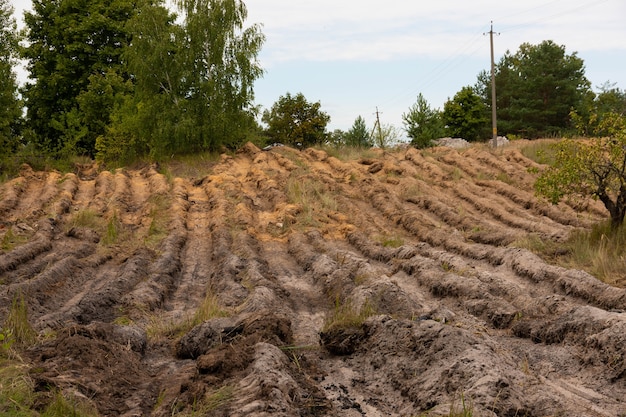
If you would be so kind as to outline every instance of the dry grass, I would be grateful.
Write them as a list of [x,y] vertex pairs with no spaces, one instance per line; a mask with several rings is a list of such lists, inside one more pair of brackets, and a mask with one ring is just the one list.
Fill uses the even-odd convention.
[[539,164],[551,165],[554,163],[556,152],[554,145],[558,141],[553,139],[540,139],[531,141],[527,144],[522,145],[520,150],[523,155],[528,158]]
[[591,230],[575,231],[566,242],[559,243],[531,234],[513,243],[513,246],[525,248],[540,256],[547,261],[564,267],[586,271],[600,280],[612,285],[626,287],[626,225],[612,231],[609,220],[594,226]]
[[150,248],[155,248],[167,237],[168,233],[167,225],[168,225],[171,217],[170,212],[172,200],[170,196],[156,194],[158,195],[153,195],[148,199],[148,203],[150,206],[149,216],[151,220],[147,235],[143,242]]
[[567,243],[568,248],[571,253],[568,260],[570,265],[578,269],[583,269],[605,282],[622,286],[626,286],[626,226],[622,226],[616,230],[612,230],[609,221],[594,226],[590,231],[584,231],[573,233]]
[[298,205],[301,209],[298,215],[298,220],[301,225],[314,227],[320,224],[319,220],[324,217],[328,211],[337,211],[338,205],[334,195],[319,181],[296,174],[292,174],[286,184],[288,201],[292,204]]
[[328,155],[332,156],[342,161],[353,161],[358,160],[362,158],[368,158],[366,159],[375,158],[378,156],[377,152],[371,148],[342,146],[338,147],[332,146],[325,146],[320,148],[325,151]]

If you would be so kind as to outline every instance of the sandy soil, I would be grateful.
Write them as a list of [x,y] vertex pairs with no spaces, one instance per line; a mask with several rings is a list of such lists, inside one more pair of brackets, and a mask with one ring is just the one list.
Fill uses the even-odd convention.
[[[587,228],[607,215],[599,204],[591,203],[582,211],[566,205],[552,206],[533,197],[532,184],[542,167],[525,158],[514,144],[496,151],[485,148],[378,151],[357,160],[343,161],[318,150],[299,151],[286,147],[264,152],[250,144],[233,156],[225,156],[202,178],[165,177],[156,166],[110,172],[86,164],[73,173],[36,172],[25,166],[20,176],[0,186],[0,239],[9,234],[21,237],[21,243],[0,253],[0,322],[4,321],[13,297],[23,293],[40,342],[22,354],[42,395],[56,389],[92,404],[102,416],[394,416],[447,415],[465,405],[476,416],[626,416],[626,290],[601,283],[587,273],[551,265],[514,243],[533,235],[561,242],[575,229]],[[328,326],[329,318],[346,306],[371,312],[367,320],[351,326]],[[192,322],[198,308],[212,301],[218,307],[210,319]]]

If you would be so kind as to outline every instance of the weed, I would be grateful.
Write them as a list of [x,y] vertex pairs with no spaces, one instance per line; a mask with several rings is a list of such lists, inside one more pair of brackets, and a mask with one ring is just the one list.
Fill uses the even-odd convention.
[[28,241],[27,237],[20,235],[14,233],[12,228],[8,228],[7,232],[5,233],[0,241],[0,250],[9,251],[15,248],[15,247]]
[[536,140],[521,148],[521,153],[526,157],[540,164],[552,165],[554,163],[556,154],[556,149],[553,145],[557,142],[553,140]]
[[79,227],[89,228],[97,231],[101,231],[103,225],[102,218],[94,211],[90,209],[85,209],[74,213],[66,225],[68,230],[72,228]]
[[14,297],[4,325],[4,329],[5,335],[10,334],[16,344],[23,346],[27,346],[33,344],[36,339],[36,333],[28,321],[28,311],[26,303],[22,294],[17,292]]
[[181,320],[163,320],[163,318],[155,316],[150,317],[150,322],[146,329],[147,336],[153,339],[158,339],[162,337],[169,338],[176,338],[180,337],[196,326],[210,319],[218,317],[226,317],[230,315],[228,311],[221,308],[215,295],[209,291],[201,304],[194,314],[183,317]]
[[110,245],[116,243],[118,239],[121,228],[121,224],[119,220],[116,211],[107,223],[104,236],[101,242],[105,245]]
[[118,316],[112,323],[120,326],[130,326],[134,324],[133,320],[126,316]]
[[293,174],[287,182],[287,195],[290,203],[298,205],[301,209],[298,217],[301,224],[305,226],[315,226],[319,223],[318,219],[322,217],[326,211],[337,211],[338,204],[333,194],[319,181],[297,175]]
[[542,238],[535,234],[530,234],[525,237],[514,242],[513,246],[525,248],[545,259],[565,267],[584,270],[602,281],[616,285],[626,285],[626,234],[626,225],[613,230],[609,220],[593,226],[591,230],[581,230],[572,233],[567,241],[558,243]]
[[171,204],[171,200],[169,197],[162,195],[154,195],[149,198],[148,203],[151,206],[149,216],[151,219],[150,225],[144,243],[149,247],[155,247],[168,235],[167,225],[170,219],[168,207],[169,208]]
[[403,238],[399,236],[394,234],[395,235],[381,235],[374,239],[380,242],[380,243],[383,247],[396,248],[401,247],[405,243]]
[[496,179],[497,180],[504,183],[511,185],[513,185],[514,181],[507,173],[502,173],[504,172],[497,174]]
[[97,416],[98,414],[91,406],[74,398],[66,398],[60,391],[56,391],[53,396],[52,400],[41,415],[41,417],[83,417]]
[[[191,410],[187,411],[179,412],[172,410],[172,416],[187,417],[197,417],[204,416],[208,413],[217,409],[225,405],[234,398],[234,387],[230,386],[222,386],[216,390],[206,394],[203,398],[194,402],[191,406]],[[179,408],[180,404],[178,404]]]
[[31,411],[35,402],[34,385],[32,380],[28,375],[28,367],[19,361],[0,359],[0,415],[7,416],[33,416],[38,415]]
[[454,271],[454,269],[453,265],[446,261],[442,261],[441,264],[441,268],[446,272],[450,272]]
[[368,300],[360,307],[354,306],[351,301],[347,301],[342,304],[338,297],[335,302],[335,306],[329,317],[325,321],[322,331],[328,331],[337,328],[359,328],[367,318],[377,314],[377,313],[373,305]]
[[10,355],[12,346],[15,341],[11,329],[0,329],[0,358],[8,358]]
[[193,322],[194,326],[210,319],[218,317],[227,317],[231,314],[220,307],[217,297],[212,291],[208,291],[202,303],[194,315]]
[[452,180],[456,182],[461,180],[463,177],[463,173],[458,167],[454,167],[454,168],[450,174],[452,179]]

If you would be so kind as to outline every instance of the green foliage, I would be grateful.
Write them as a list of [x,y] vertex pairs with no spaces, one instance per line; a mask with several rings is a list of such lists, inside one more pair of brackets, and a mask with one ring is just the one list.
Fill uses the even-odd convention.
[[566,196],[577,198],[593,197],[601,200],[609,212],[613,227],[619,227],[623,222],[626,210],[626,128],[609,138],[597,138],[586,141],[566,140],[556,143],[555,163],[539,177],[535,185],[537,193],[547,198],[553,203],[557,203]]
[[615,132],[626,128],[626,118],[622,117],[626,114],[626,93],[608,82],[600,87],[600,93],[596,96],[593,92],[584,102],[584,106],[577,110],[573,110],[570,115],[578,133],[584,136],[590,136],[601,137],[613,135]]
[[98,143],[99,156],[103,159],[112,159],[119,155],[127,157],[148,152],[156,159],[176,153],[221,150],[224,146],[234,148],[245,141],[248,134],[256,128],[255,118],[257,110],[253,105],[253,83],[263,73],[256,60],[264,39],[258,24],[244,28],[247,11],[244,4],[237,0],[213,0],[191,1],[182,0],[175,3],[182,15],[182,24],[160,3],[143,2],[136,17],[128,23],[134,40],[123,55],[135,80],[133,99],[118,105],[112,124]]
[[17,96],[17,82],[13,69],[16,63],[18,44],[19,39],[15,20],[13,17],[13,8],[7,0],[0,0],[0,171],[2,171],[2,158],[14,152],[18,148],[19,127],[21,116],[21,103]]
[[[564,46],[560,46],[551,41],[544,41],[536,46],[526,43],[520,45],[519,49],[514,55],[507,51],[496,66],[495,78],[497,95],[498,123],[500,132],[507,135],[512,134],[530,138],[557,136],[572,128],[570,117],[570,109],[579,109],[583,104],[590,90],[590,84],[584,73],[584,61],[574,53],[567,55]],[[491,109],[490,76],[484,71],[479,74],[476,88],[488,109]]]
[[104,0],[33,0],[33,12],[25,12],[26,36],[29,45],[23,49],[23,56],[27,61],[27,67],[34,82],[27,83],[23,91],[27,106],[27,126],[33,133],[33,140],[45,151],[64,154],[83,153],[91,155],[95,154],[95,139],[102,131],[102,125],[108,123],[110,108],[100,108],[97,113],[80,106],[89,98],[78,99],[96,82],[94,77],[103,76],[109,71],[124,75],[121,54],[130,38],[125,25],[135,11],[135,3],[129,0],[108,1]]
[[419,93],[416,103],[411,106],[408,112],[402,115],[403,122],[408,136],[411,140],[411,145],[419,149],[421,149],[432,146],[431,141],[444,136],[444,126],[441,113],[438,109],[432,109],[422,94]]
[[396,145],[401,137],[401,131],[394,126],[390,124],[383,124],[382,126],[378,125],[374,127],[372,134],[373,142],[375,146],[381,149],[385,149]]
[[358,116],[355,120],[352,126],[345,135],[344,140],[344,144],[348,146],[355,147],[369,148],[373,146],[371,135],[367,128],[365,121],[362,116]]
[[321,110],[321,102],[309,103],[301,92],[293,96],[289,92],[285,96],[281,96],[269,111],[265,110],[262,117],[262,121],[267,124],[267,134],[274,142],[283,142],[290,145],[295,145],[300,144],[305,147],[316,145],[324,144],[327,138],[326,127],[330,120],[330,116]]
[[444,105],[444,110],[442,116],[443,121],[450,136],[463,138],[469,141],[476,141],[485,136],[485,131],[488,126],[488,119],[485,118],[485,107],[479,95],[470,87],[466,86],[456,93],[453,99],[447,101]]
[[8,358],[10,355],[11,349],[15,341],[11,329],[0,329],[0,358]]

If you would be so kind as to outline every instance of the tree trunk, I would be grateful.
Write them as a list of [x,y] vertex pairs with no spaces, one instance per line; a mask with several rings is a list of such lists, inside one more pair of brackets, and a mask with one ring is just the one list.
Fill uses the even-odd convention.
[[626,215],[626,186],[622,186],[619,191],[615,201],[611,200],[610,196],[605,193],[600,193],[598,196],[605,206],[609,212],[611,219],[611,229],[615,230],[620,227],[623,223]]

